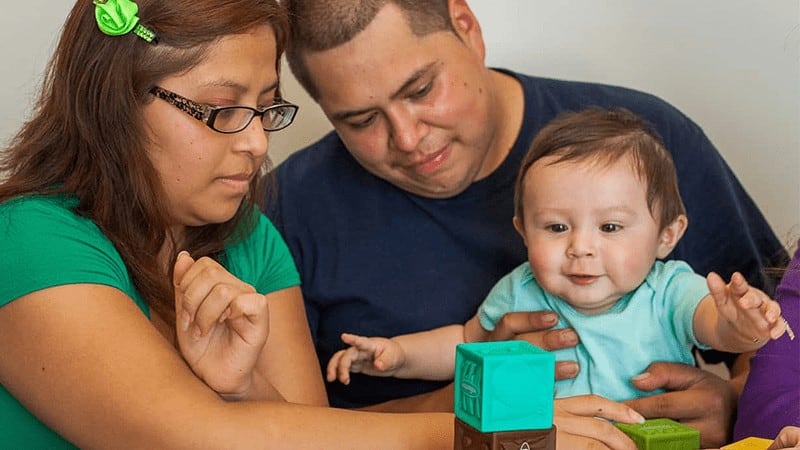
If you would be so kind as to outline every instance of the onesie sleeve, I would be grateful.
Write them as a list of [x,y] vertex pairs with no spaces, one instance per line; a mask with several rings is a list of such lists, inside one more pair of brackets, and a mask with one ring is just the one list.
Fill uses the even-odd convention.
[[517,267],[498,281],[490,291],[483,303],[479,306],[478,313],[478,318],[482,327],[488,331],[493,331],[497,323],[506,313],[516,311],[519,298],[521,294],[520,291],[533,280],[533,276],[530,270],[529,263],[526,262]]
[[684,342],[698,347],[704,351],[711,348],[707,345],[698,341],[694,333],[693,325],[695,312],[701,301],[709,292],[705,278],[694,272],[686,262],[674,260],[664,263],[662,279],[665,284],[664,295],[665,306],[671,313],[671,317],[676,337]]

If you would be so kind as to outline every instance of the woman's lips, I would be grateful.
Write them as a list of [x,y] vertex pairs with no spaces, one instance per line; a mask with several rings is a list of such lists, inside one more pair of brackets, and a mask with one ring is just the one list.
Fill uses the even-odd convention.
[[221,177],[217,179],[223,184],[228,187],[232,190],[237,194],[245,194],[249,191],[251,175],[249,174],[236,174],[234,175]]

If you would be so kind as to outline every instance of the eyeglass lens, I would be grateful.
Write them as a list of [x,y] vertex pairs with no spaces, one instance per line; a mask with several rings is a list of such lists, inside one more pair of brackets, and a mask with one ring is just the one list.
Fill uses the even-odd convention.
[[[234,132],[239,131],[247,127],[252,119],[256,112],[248,108],[232,107],[217,110],[213,120],[213,128],[223,132]],[[290,124],[295,113],[295,109],[290,105],[276,105],[267,109],[260,117],[263,128],[268,131],[275,131],[284,128]]]

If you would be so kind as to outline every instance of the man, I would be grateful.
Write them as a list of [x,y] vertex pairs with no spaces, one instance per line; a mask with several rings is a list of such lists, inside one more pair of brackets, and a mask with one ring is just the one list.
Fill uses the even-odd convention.
[[[664,101],[646,94],[616,87],[536,78],[484,66],[485,49],[479,23],[464,0],[327,1],[284,0],[293,17],[292,42],[287,54],[293,74],[322,109],[337,131],[291,156],[278,168],[278,199],[270,214],[284,234],[300,270],[309,321],[323,368],[332,354],[344,346],[340,333],[393,336],[467,321],[496,280],[526,259],[525,247],[513,227],[513,186],[521,159],[538,129],[560,112],[589,106],[624,107],[654,123],[674,158],[692,227],[670,257],[687,260],[700,274],[715,270],[727,279],[734,270],[742,271],[751,283],[765,288],[761,270],[786,252],[726,164],[696,124]],[[715,446],[727,439],[736,393],[724,380],[689,366],[656,364],[636,384],[645,391],[660,387],[675,391],[630,404],[647,416],[671,416],[701,429],[704,446]],[[395,410],[452,409],[452,397],[435,382],[355,376],[347,387],[335,382],[327,387],[332,406]],[[537,332],[555,324],[552,314],[522,313],[504,318],[493,338],[525,338],[548,349],[574,345],[578,337],[570,331]],[[574,376],[579,367],[564,363],[557,368],[558,377]]]

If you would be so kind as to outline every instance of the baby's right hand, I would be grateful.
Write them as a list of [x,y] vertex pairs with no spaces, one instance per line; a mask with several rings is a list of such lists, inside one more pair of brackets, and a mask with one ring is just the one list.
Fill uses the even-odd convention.
[[401,346],[393,340],[379,337],[365,337],[347,333],[343,333],[341,337],[343,342],[351,346],[349,348],[336,352],[329,361],[327,369],[327,381],[331,382],[337,379],[346,386],[350,381],[350,373],[363,373],[367,375],[390,377],[405,363],[405,355]]

